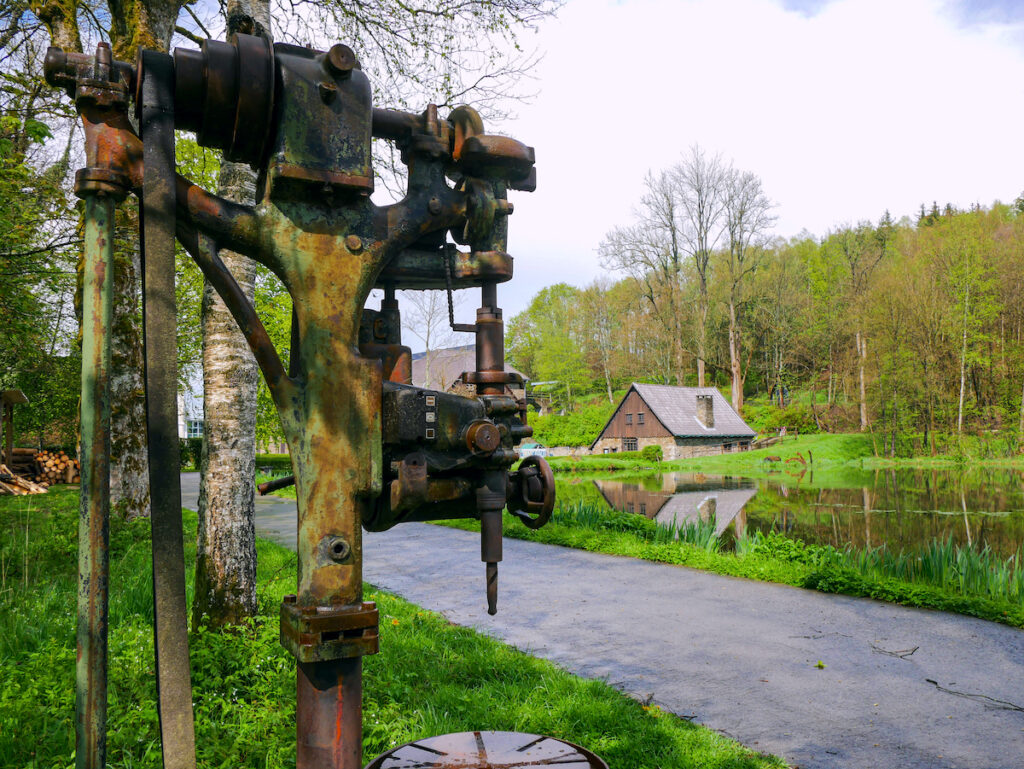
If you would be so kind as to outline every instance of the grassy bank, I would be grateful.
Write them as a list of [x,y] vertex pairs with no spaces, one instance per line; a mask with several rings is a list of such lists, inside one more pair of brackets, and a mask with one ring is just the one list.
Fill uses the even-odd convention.
[[[364,748],[367,759],[393,745],[432,734],[473,729],[515,730],[551,734],[595,749],[612,767],[705,767],[748,769],[785,766],[777,759],[756,754],[708,730],[629,699],[601,682],[583,680],[467,629],[452,626],[443,618],[381,591],[368,591],[381,610],[381,654],[365,659]],[[75,584],[78,494],[71,489],[58,489],[45,496],[0,498],[0,767],[70,767],[74,762]],[[294,662],[278,643],[277,611],[283,594],[294,591],[295,554],[262,539],[258,544],[259,617],[247,628],[231,633],[193,632],[190,637],[200,767],[294,767]],[[113,522],[111,533],[110,694],[108,767],[159,767],[153,665],[148,522]],[[194,559],[195,515],[186,514],[186,560]]]
[[[1010,563],[983,552],[955,548],[948,543],[934,543],[920,553],[898,554],[879,548],[867,551],[843,551],[827,546],[811,545],[774,534],[735,541],[735,550],[723,551],[709,523],[690,525],[673,531],[639,515],[601,509],[585,502],[558,508],[549,523],[539,530],[530,530],[506,513],[503,524],[504,536],[694,568],[721,574],[853,596],[868,597],[904,605],[948,611],[1024,628],[1024,576],[1019,567],[1019,556]],[[479,531],[477,521],[444,521],[450,527]]]
[[812,472],[824,482],[831,480],[842,482],[843,477],[861,471],[892,468],[951,468],[973,466],[1024,468],[1024,456],[1000,456],[989,450],[988,443],[973,437],[965,437],[961,443],[936,456],[901,458],[876,457],[872,435],[857,433],[829,434],[820,433],[789,437],[766,448],[750,451],[653,463],[640,457],[639,452],[548,458],[554,471],[578,473],[626,471],[651,473],[681,470],[739,474],[751,477],[758,477],[785,472],[792,474]]

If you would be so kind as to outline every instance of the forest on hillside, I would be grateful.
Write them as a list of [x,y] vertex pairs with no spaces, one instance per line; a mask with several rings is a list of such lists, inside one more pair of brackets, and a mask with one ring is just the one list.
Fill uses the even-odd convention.
[[608,400],[631,381],[698,385],[702,359],[705,383],[733,391],[733,403],[742,410],[744,397],[758,396],[788,410],[790,420],[821,430],[870,430],[884,440],[885,454],[935,451],[936,435],[998,431],[1019,447],[1024,430],[1024,200],[964,210],[934,204],[896,222],[887,212],[877,221],[837,227],[819,238],[807,233],[788,239],[770,239],[763,228],[738,247],[726,211],[710,236],[704,265],[695,254],[692,223],[678,202],[672,216],[656,204],[663,180],[649,175],[648,192],[634,226],[613,230],[601,246],[601,260],[623,277],[597,281],[583,288],[562,284],[546,287],[508,324],[508,360],[538,382],[559,409],[570,409],[598,393]]

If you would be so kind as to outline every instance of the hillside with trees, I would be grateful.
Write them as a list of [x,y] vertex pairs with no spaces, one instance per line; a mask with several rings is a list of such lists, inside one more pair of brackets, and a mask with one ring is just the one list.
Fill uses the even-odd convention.
[[[619,276],[580,288],[564,284],[546,287],[509,323],[507,346],[510,363],[538,381],[557,409],[570,411],[599,394],[608,401],[631,381],[723,387],[737,408],[763,417],[766,404],[785,409],[790,420],[823,431],[871,431],[884,455],[935,453],[947,439],[968,433],[999,433],[1016,452],[1024,439],[1024,199],[965,210],[934,204],[896,222],[887,211],[877,221],[843,225],[817,237],[806,232],[789,239],[769,238],[770,207],[757,179],[693,150],[680,164],[663,173],[649,174],[635,223],[611,230],[599,249],[601,262]],[[759,400],[744,410],[745,397]]]

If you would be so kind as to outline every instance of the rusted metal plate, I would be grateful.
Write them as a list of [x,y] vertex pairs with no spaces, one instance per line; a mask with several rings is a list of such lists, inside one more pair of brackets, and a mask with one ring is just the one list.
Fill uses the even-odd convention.
[[607,764],[593,753],[576,745],[550,737],[524,733],[497,731],[478,731],[448,734],[411,742],[389,751],[370,762],[365,769],[515,769],[544,766],[556,766],[562,769],[608,769]]
[[[405,249],[385,266],[377,280],[376,287],[383,288],[390,284],[405,289],[445,289],[447,285],[445,270],[445,252],[439,251]],[[485,283],[501,283],[510,280],[513,274],[513,258],[506,253],[497,251],[480,252],[457,252],[451,262],[451,286],[454,290],[481,286]]]

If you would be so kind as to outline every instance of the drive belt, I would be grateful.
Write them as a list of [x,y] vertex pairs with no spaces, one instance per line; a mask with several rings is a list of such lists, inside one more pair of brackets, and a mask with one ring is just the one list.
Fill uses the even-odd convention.
[[174,99],[173,59],[165,54],[143,50],[140,69],[141,87],[140,127],[144,149],[144,172],[140,225],[142,248],[144,357],[151,514],[156,672],[161,741],[164,769],[194,769],[195,745],[186,610],[179,444],[177,426],[177,376],[175,286],[175,214]]

